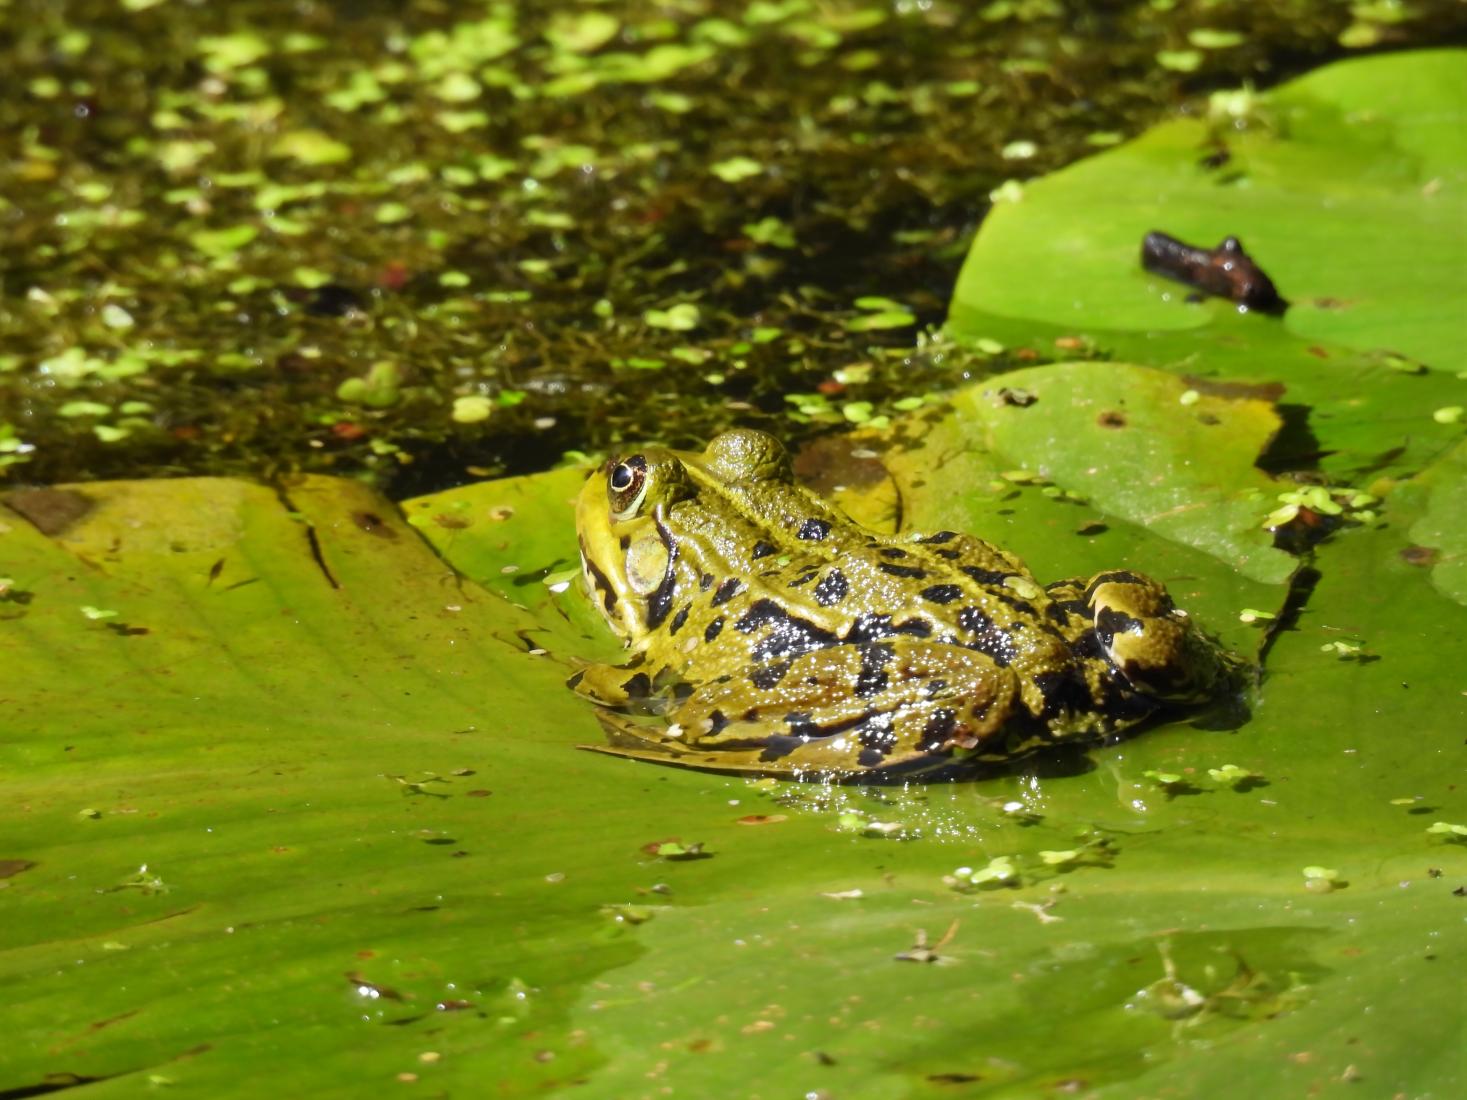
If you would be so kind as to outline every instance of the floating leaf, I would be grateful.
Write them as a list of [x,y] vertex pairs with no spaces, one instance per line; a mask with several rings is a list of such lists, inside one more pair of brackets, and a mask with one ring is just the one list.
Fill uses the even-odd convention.
[[[1238,96],[1224,124],[1183,118],[1027,186],[1024,202],[998,204],[984,222],[956,288],[947,330],[964,339],[1048,346],[1056,336],[1079,335],[1118,358],[1189,374],[1205,356],[1208,377],[1286,387],[1290,404],[1312,410],[1309,422],[1324,470],[1347,475],[1389,452],[1387,471],[1410,473],[1457,441],[1458,427],[1434,421],[1434,411],[1461,404],[1456,372],[1467,367],[1459,320],[1439,304],[1467,298],[1467,265],[1460,264],[1467,195],[1438,184],[1467,169],[1467,127],[1457,92],[1467,69],[1458,50],[1370,58],[1329,66],[1265,95]],[[1240,314],[1223,300],[1189,301],[1187,289],[1144,271],[1138,259],[1142,238],[1154,229],[1209,248],[1230,235],[1240,237],[1291,305],[1281,319]],[[1428,366],[1425,374],[1404,374],[1388,365],[1402,356]],[[1393,427],[1413,416],[1423,423],[1406,434]],[[1202,158],[1209,147],[1220,155],[1218,165]],[[1341,235],[1341,224],[1372,228]]]
[[716,163],[710,166],[709,171],[725,183],[736,183],[764,172],[763,165],[757,161],[747,157],[737,156]]
[[[216,478],[14,489],[0,507],[0,664],[5,996],[0,1002],[0,1087],[25,1095],[72,1083],[125,1095],[168,1084],[196,1095],[233,1095],[265,1065],[288,1092],[374,1094],[397,1086],[538,1096],[578,1080],[587,1095],[706,1094],[712,1081],[759,1093],[914,1096],[970,1074],[995,1095],[1309,1095],[1352,1080],[1392,1096],[1460,1093],[1459,969],[1436,957],[1460,918],[1461,846],[1389,802],[1405,790],[1459,823],[1456,758],[1467,711],[1444,640],[1467,636],[1467,609],[1448,595],[1460,428],[1433,423],[1464,366],[1412,348],[1460,324],[1452,283],[1432,299],[1396,286],[1360,340],[1420,358],[1431,370],[1412,375],[1287,331],[1290,324],[1208,303],[1204,332],[1138,337],[1112,360],[979,384],[863,439],[825,438],[799,465],[873,524],[970,530],[1022,554],[1042,581],[1120,568],[1148,571],[1234,648],[1256,653],[1265,631],[1236,622],[1239,607],[1282,608],[1289,570],[1254,524],[1283,490],[1258,469],[1280,394],[1215,381],[1286,382],[1290,416],[1309,414],[1326,475],[1368,467],[1387,525],[1361,524],[1318,546],[1244,714],[1158,719],[1125,741],[1042,758],[968,782],[872,790],[744,781],[576,752],[602,735],[593,714],[562,685],[578,664],[622,652],[580,591],[543,582],[579,570],[571,509],[584,469],[459,487],[396,506],[351,481],[283,478],[277,487]],[[1432,56],[1366,59],[1312,115],[1347,152],[1362,132],[1383,142],[1342,167],[1445,173],[1457,148],[1452,95],[1421,96]],[[1063,309],[1045,322],[985,315],[982,337],[1020,350],[1076,333],[1071,305],[1095,287],[1019,261],[1101,229],[1114,213],[1100,187],[981,278],[1046,285]],[[1165,800],[1141,776],[1201,767],[1225,754],[1239,768],[1277,778],[1268,800],[1217,791]],[[1406,262],[1357,265],[1337,220],[1334,240],[1309,261],[1320,280],[1415,279]],[[1092,850],[1075,838],[1096,827],[1125,838],[1109,868],[1063,863],[1063,892],[1041,854]],[[1020,468],[1087,499],[1106,530],[1078,537],[1076,505],[997,475]],[[56,349],[55,384],[87,386],[113,357]],[[1392,220],[1411,193],[1347,224],[1381,228],[1408,260],[1419,242]],[[702,839],[716,859],[655,858],[640,846],[670,832]],[[459,65],[456,30],[410,48],[415,65]],[[741,30],[813,17],[809,5],[758,4]],[[1238,441],[1189,451],[1183,428],[1211,440],[1198,411],[1221,414]],[[1370,641],[1374,662],[1320,659],[1339,630]],[[1154,510],[1171,494],[1223,507],[1220,520]],[[1166,205],[1200,219],[1253,189],[1213,186],[1210,203]],[[788,817],[774,829],[738,825],[754,797]],[[996,406],[987,392],[1011,383],[1040,399],[1028,407]],[[508,16],[480,35],[487,48],[516,48]],[[1197,172],[1200,128],[1171,152]],[[902,825],[900,842],[863,837],[869,822]],[[1246,531],[1226,506],[1257,491]],[[966,860],[969,893],[936,888]],[[1402,556],[1442,534],[1438,559]],[[1362,174],[1341,169],[1325,181],[1349,192]],[[982,228],[1002,234],[1005,205]]]
[[288,158],[309,166],[327,166],[346,162],[352,158],[352,151],[350,146],[320,131],[305,129],[285,132],[276,139],[271,150],[276,157]]
[[697,327],[700,322],[701,316],[698,306],[691,303],[679,303],[665,310],[657,309],[646,310],[643,315],[644,322],[651,327],[677,331],[689,331]]

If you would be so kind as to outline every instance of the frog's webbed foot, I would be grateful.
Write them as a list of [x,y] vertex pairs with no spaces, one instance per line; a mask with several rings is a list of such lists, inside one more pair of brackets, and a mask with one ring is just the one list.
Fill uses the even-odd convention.
[[1082,599],[1093,619],[1095,635],[1109,662],[1137,691],[1163,702],[1187,704],[1204,702],[1216,696],[1222,687],[1234,678],[1242,663],[1207,636],[1185,611],[1176,607],[1164,586],[1149,578],[1124,569],[1099,573],[1086,582],[1071,580],[1047,586],[1052,599]]
[[612,712],[600,711],[596,714],[606,734],[607,743],[579,745],[583,750],[631,759],[716,772],[765,776],[794,777],[797,770],[762,759],[762,747],[705,750],[666,735],[665,723],[640,721]]

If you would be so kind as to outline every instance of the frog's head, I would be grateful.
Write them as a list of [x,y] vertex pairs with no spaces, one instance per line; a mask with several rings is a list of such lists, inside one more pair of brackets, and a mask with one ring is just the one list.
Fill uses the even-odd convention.
[[650,630],[649,616],[655,615],[656,593],[668,580],[672,560],[665,528],[667,510],[676,502],[693,496],[696,490],[680,458],[671,450],[649,447],[636,452],[609,457],[587,480],[576,502],[576,520],[584,578],[588,592],[614,631],[631,643]]
[[586,589],[610,625],[629,644],[643,639],[664,620],[674,596],[676,554],[687,560],[716,549],[719,558],[742,557],[741,547],[754,545],[749,522],[760,512],[759,496],[774,483],[791,481],[789,458],[782,444],[771,435],[751,429],[733,429],[716,436],[702,453],[680,452],[654,446],[614,455],[593,472],[578,496],[576,518]]

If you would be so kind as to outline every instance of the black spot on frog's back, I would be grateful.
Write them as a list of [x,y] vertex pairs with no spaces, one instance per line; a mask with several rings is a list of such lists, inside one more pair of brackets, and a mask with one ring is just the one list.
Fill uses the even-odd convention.
[[885,714],[874,714],[865,718],[855,729],[855,735],[863,748],[858,757],[858,763],[864,767],[876,767],[882,764],[895,746],[896,741],[890,716]]
[[957,625],[970,636],[969,640],[962,640],[961,644],[989,656],[1000,667],[1006,667],[1012,662],[1015,652],[1015,647],[1007,632],[996,625],[984,611],[976,607],[965,607],[957,615]]
[[892,623],[892,616],[888,614],[865,613],[856,618],[842,640],[848,643],[865,643],[888,637],[895,633]]
[[900,635],[922,638],[930,637],[933,632],[933,623],[917,615],[895,625],[891,614],[866,613],[857,617],[842,639],[846,643],[862,644]]
[[801,525],[797,532],[797,537],[802,540],[813,541],[821,541],[827,536],[831,528],[830,522],[816,518],[808,518]]
[[644,672],[637,672],[621,685],[622,689],[629,699],[645,699],[650,695],[652,684],[650,677]]
[[754,686],[761,690],[769,690],[778,685],[789,671],[792,662],[785,660],[759,666],[750,675],[750,679]]
[[1033,604],[1006,589],[1001,588],[994,590],[990,593],[993,597],[1013,609],[1017,616],[1027,619],[1033,619],[1037,613]]
[[1090,629],[1082,632],[1068,642],[1069,649],[1075,657],[1087,660],[1104,658],[1104,649],[1094,630]]
[[968,565],[960,567],[962,572],[981,585],[988,587],[1001,587],[1008,576],[1013,574],[1004,571],[986,569],[981,567]]
[[944,605],[953,602],[962,596],[962,590],[958,585],[950,584],[936,584],[923,589],[919,594],[923,599],[936,604]]
[[821,606],[830,607],[842,601],[848,593],[849,587],[847,579],[839,569],[832,569],[813,589],[816,600]]
[[1089,605],[1082,600],[1077,599],[1055,600],[1050,606],[1054,608],[1059,608],[1065,615],[1085,620],[1092,614]]
[[927,751],[935,750],[948,742],[957,728],[956,711],[948,708],[939,708],[933,712],[923,729],[922,736],[918,747]]
[[914,566],[904,566],[882,561],[877,563],[877,568],[882,572],[890,576],[902,579],[924,579],[927,574],[923,568]]
[[837,640],[834,634],[788,612],[773,600],[764,597],[753,602],[745,613],[734,624],[736,630],[751,635],[763,631],[765,635],[752,647],[750,657],[757,662],[793,655],[834,645]]
[[885,667],[894,659],[895,653],[892,646],[878,643],[862,647],[861,667],[853,690],[856,697],[865,699],[885,691],[890,684],[890,676]]
[[1089,693],[1082,676],[1072,668],[1034,673],[1031,679],[1043,699],[1042,718],[1047,719],[1085,708],[1089,702]]
[[719,585],[710,602],[710,606],[716,607],[725,604],[741,590],[743,584],[736,578],[728,578]]

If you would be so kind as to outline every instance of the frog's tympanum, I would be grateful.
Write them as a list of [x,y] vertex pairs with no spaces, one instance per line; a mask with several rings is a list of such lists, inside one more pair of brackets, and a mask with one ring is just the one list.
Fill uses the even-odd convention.
[[700,455],[650,447],[611,458],[591,476],[578,498],[576,522],[589,595],[632,652],[625,665],[593,665],[572,676],[571,687],[600,705],[614,753],[702,768],[814,777],[930,771],[970,760],[1006,760],[1053,743],[1101,736],[1135,724],[1164,705],[1203,702],[1230,681],[1236,661],[1213,644],[1155,581],[1125,569],[1040,585],[1016,557],[979,538],[950,531],[878,535],[856,524],[794,482],[785,450],[774,438],[754,430],[733,430],[717,436]]

